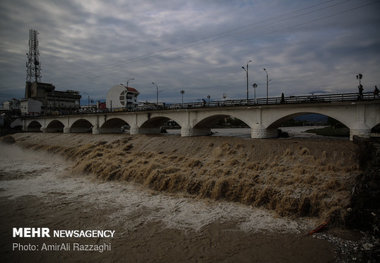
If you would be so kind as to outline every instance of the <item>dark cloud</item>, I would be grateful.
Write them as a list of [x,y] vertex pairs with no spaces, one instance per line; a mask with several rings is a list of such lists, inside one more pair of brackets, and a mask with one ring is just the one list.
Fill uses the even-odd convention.
[[256,81],[258,97],[266,95],[264,66],[269,71],[270,85],[270,95],[289,94],[303,94],[315,91],[326,92],[347,92],[356,91],[355,73],[364,73],[363,83],[368,90],[375,84],[379,85],[380,47],[380,37],[377,33],[380,23],[379,13],[380,5],[376,0],[356,1],[270,1],[259,0],[233,1],[179,1],[175,0],[155,1],[120,1],[76,0],[62,1],[40,0],[35,1],[19,0],[2,0],[0,4],[0,75],[0,101],[24,95],[25,66],[29,28],[36,28],[39,34],[43,81],[51,82],[60,90],[72,89],[85,92],[95,99],[105,98],[107,90],[115,84],[125,83],[128,78],[136,78],[129,84],[140,90],[140,100],[155,100],[155,90],[152,81],[160,84],[160,99],[169,102],[181,101],[180,90],[185,90],[185,100],[201,99],[208,95],[218,100],[225,94],[231,98],[245,98],[245,72],[240,68],[250,59],[254,60],[249,66],[251,84]]

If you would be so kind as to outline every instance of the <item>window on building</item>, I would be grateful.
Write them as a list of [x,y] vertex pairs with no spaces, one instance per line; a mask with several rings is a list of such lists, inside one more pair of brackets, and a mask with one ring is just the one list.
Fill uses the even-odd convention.
[[120,100],[121,105],[125,106],[125,95],[126,91],[122,91],[119,98]]

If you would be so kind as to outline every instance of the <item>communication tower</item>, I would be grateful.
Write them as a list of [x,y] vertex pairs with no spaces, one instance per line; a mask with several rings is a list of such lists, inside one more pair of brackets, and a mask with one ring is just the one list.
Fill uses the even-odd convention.
[[29,32],[29,52],[25,55],[27,55],[27,60],[26,64],[27,72],[26,81],[31,83],[33,81],[38,83],[41,79],[41,65],[39,61],[38,35],[38,31],[34,30],[35,29],[30,29]]

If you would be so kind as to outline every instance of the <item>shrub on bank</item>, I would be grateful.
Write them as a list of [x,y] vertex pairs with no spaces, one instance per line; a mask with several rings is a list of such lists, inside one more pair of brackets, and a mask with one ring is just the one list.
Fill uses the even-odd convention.
[[309,133],[314,133],[318,135],[326,136],[343,137],[348,137],[349,135],[349,129],[345,127],[339,128],[337,128],[330,126],[326,127],[317,129],[310,129],[305,131]]

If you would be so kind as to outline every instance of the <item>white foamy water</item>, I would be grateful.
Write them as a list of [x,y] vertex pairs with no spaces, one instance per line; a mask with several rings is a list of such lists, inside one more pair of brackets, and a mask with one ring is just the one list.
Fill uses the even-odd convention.
[[[0,145],[0,175],[8,174],[6,178],[0,178],[0,196],[12,199],[30,195],[42,198],[47,202],[52,195],[59,196],[60,202],[73,201],[83,204],[84,209],[112,208],[108,225],[122,226],[126,231],[132,231],[137,227],[149,222],[161,222],[169,228],[194,230],[198,231],[213,222],[236,222],[239,229],[250,232],[264,231],[287,232],[297,233],[305,231],[315,224],[313,220],[302,219],[296,221],[291,219],[278,217],[272,212],[235,203],[206,200],[197,200],[174,195],[170,195],[144,189],[144,187],[122,182],[100,182],[83,175],[67,175],[70,171],[69,166],[70,164],[55,156],[23,150],[15,146]],[[10,179],[9,174],[14,175]]]
[[[313,133],[307,133],[306,130],[313,129],[317,129],[322,128],[327,126],[298,126],[296,127],[280,127],[279,129],[289,134],[289,137],[302,138],[329,138],[325,136],[323,136],[317,135]],[[213,132],[213,136],[227,136],[245,138],[249,138],[252,136],[250,135],[251,131],[250,128],[214,128],[210,130]],[[180,129],[168,129],[167,132],[172,135],[180,135]]]

